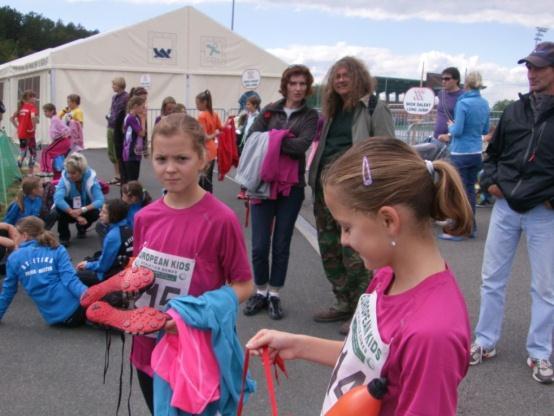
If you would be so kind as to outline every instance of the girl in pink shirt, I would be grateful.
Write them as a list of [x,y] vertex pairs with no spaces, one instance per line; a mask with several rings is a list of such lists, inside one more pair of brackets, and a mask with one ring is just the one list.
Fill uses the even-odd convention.
[[[238,219],[232,210],[198,185],[198,178],[207,164],[204,144],[206,136],[200,124],[193,118],[181,113],[174,113],[162,118],[154,129],[151,142],[151,153],[154,172],[161,185],[166,191],[163,197],[143,208],[136,214],[134,222],[134,246],[135,265],[146,267],[154,271],[156,277],[154,285],[135,302],[136,307],[147,306],[163,309],[170,299],[186,295],[199,296],[209,291],[216,290],[229,283],[241,303],[253,292],[252,277],[243,236]],[[141,389],[151,411],[153,410],[153,371],[151,365],[151,356],[157,337],[134,336],[131,361],[137,369]],[[175,321],[169,320],[164,329],[167,333],[176,333]]]
[[320,415],[325,415],[346,392],[358,385],[366,385],[375,378],[385,378],[389,386],[383,400],[380,415],[456,415],[457,388],[467,371],[469,359],[470,328],[466,305],[455,279],[438,250],[432,228],[432,220],[453,219],[449,233],[456,235],[470,234],[472,226],[472,212],[460,178],[455,169],[445,161],[423,161],[410,146],[396,139],[377,137],[356,144],[335,162],[323,176],[325,202],[342,229],[341,243],[357,251],[368,269],[379,269],[365,294],[360,297],[346,340],[342,342],[263,329],[246,344],[253,354],[259,354],[261,347],[266,346],[284,359],[303,359],[334,367]]

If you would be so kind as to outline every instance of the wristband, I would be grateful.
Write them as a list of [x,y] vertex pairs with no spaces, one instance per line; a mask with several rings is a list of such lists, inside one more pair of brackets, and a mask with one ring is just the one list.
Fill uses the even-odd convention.
[[84,205],[81,209],[81,211],[83,214],[87,212],[88,210],[89,209],[85,206]]

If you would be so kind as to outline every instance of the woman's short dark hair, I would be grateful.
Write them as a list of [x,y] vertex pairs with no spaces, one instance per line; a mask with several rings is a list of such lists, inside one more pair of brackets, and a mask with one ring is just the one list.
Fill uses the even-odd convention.
[[305,77],[307,86],[306,96],[312,95],[312,86],[314,79],[308,67],[301,65],[291,65],[283,72],[280,83],[280,88],[279,92],[286,98],[288,84],[292,76],[296,76],[301,75]]

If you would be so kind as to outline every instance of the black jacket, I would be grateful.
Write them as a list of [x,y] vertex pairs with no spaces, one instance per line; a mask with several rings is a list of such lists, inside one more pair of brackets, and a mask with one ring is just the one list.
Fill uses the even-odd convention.
[[255,119],[249,131],[249,136],[254,132],[262,132],[269,131],[273,129],[288,129],[295,136],[289,139],[283,140],[281,147],[281,153],[290,156],[291,158],[299,160],[299,182],[298,186],[305,186],[305,155],[312,142],[316,132],[317,127],[318,115],[317,111],[304,104],[288,118],[283,108],[286,99],[282,99],[274,103],[268,104]]
[[525,212],[547,201],[554,202],[554,100],[550,100],[550,105],[542,110],[536,121],[531,106],[530,94],[520,96],[519,100],[507,107],[500,120],[491,142],[486,152],[487,157],[484,163],[484,172],[481,179],[481,186],[486,189],[493,184],[498,185],[511,208],[518,212]]

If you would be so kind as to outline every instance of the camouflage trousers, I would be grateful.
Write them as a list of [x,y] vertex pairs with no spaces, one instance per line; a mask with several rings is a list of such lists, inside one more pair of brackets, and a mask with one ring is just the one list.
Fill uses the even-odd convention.
[[318,190],[315,197],[314,208],[319,247],[325,274],[331,285],[336,298],[335,309],[343,311],[354,311],[359,298],[366,290],[373,274],[370,270],[366,269],[362,259],[351,249],[340,244],[341,234],[340,226],[333,218],[323,199],[323,192]]

